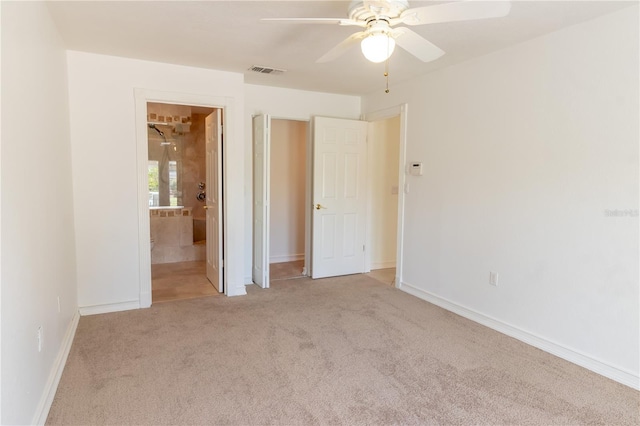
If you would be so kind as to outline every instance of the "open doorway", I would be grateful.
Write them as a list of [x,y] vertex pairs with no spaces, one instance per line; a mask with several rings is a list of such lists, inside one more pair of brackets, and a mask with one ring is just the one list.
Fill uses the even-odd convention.
[[[402,165],[405,161],[406,127],[406,105],[375,113],[368,118],[373,128],[370,132],[380,134],[379,149],[369,152],[367,145],[368,121],[314,117],[312,132],[307,131],[306,174],[307,187],[303,208],[306,212],[305,227],[305,267],[302,274],[317,278],[367,272],[379,270],[390,277],[386,284],[399,286],[402,272],[402,240],[405,182]],[[271,262],[270,249],[272,204],[278,204],[271,199],[271,155],[272,119],[267,115],[258,115],[253,118],[253,255],[252,281],[262,288],[269,288]],[[385,173],[377,188],[367,181],[374,175],[379,176],[382,169]],[[370,155],[381,164],[368,167]],[[375,208],[380,217],[369,218],[370,211]],[[308,143],[312,133],[314,144]],[[382,211],[377,204],[384,206]]]
[[149,215],[150,233],[152,302],[155,303],[221,294],[207,275],[207,262],[209,246],[220,246],[220,242],[206,242],[212,234],[207,228],[207,189],[211,165],[207,163],[209,132],[208,123],[213,115],[221,115],[221,109],[205,107],[153,102],[147,102],[147,111]]
[[307,232],[308,213],[306,207],[308,199],[307,191],[309,178],[308,173],[308,122],[283,119],[272,119],[267,115],[260,115],[253,118],[253,155],[254,159],[253,178],[254,207],[253,230],[253,261],[252,276],[253,282],[263,288],[268,288],[271,281],[295,278],[303,276],[306,269],[305,253],[308,245],[306,240]]
[[400,115],[369,122],[368,131],[368,160],[369,178],[368,182],[369,194],[368,232],[369,244],[369,276],[389,285],[395,285],[397,260],[399,188],[400,148]]
[[307,170],[306,165],[308,126],[308,122],[283,119],[271,119],[270,153],[270,175],[269,179],[270,191],[269,222],[270,246],[269,250],[270,276],[271,281],[301,277],[305,266],[305,215]]

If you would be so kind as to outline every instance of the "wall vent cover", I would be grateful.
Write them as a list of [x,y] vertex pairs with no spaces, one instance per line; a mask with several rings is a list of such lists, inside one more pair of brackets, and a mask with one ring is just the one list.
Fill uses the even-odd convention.
[[258,66],[254,65],[249,68],[250,72],[251,71],[263,74],[279,75],[284,73],[287,70],[272,68],[273,67]]

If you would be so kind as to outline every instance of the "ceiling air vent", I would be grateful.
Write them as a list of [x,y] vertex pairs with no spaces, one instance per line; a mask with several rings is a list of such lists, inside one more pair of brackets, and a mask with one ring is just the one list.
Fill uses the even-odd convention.
[[279,75],[284,73],[286,70],[271,68],[273,67],[255,66],[256,65],[249,67],[249,70],[255,72],[263,74]]

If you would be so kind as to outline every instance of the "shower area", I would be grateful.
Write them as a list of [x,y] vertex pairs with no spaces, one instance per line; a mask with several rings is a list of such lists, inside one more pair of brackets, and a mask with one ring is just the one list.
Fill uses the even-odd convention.
[[205,117],[213,112],[212,108],[156,103],[147,103],[148,166],[148,195],[150,222],[153,302],[158,301],[157,294],[185,293],[185,289],[178,288],[186,282],[192,282],[194,277],[181,277],[187,270],[206,286],[213,288],[206,278],[205,268],[206,250],[206,216],[205,211],[206,183],[206,162]]

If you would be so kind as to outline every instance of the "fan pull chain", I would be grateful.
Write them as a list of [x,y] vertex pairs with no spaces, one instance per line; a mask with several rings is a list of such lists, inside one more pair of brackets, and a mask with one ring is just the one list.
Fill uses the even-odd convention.
[[390,92],[389,87],[389,71],[388,73],[389,65],[389,58],[387,58],[385,62],[385,69],[384,76],[386,80],[386,84],[385,93],[387,93],[388,94]]

